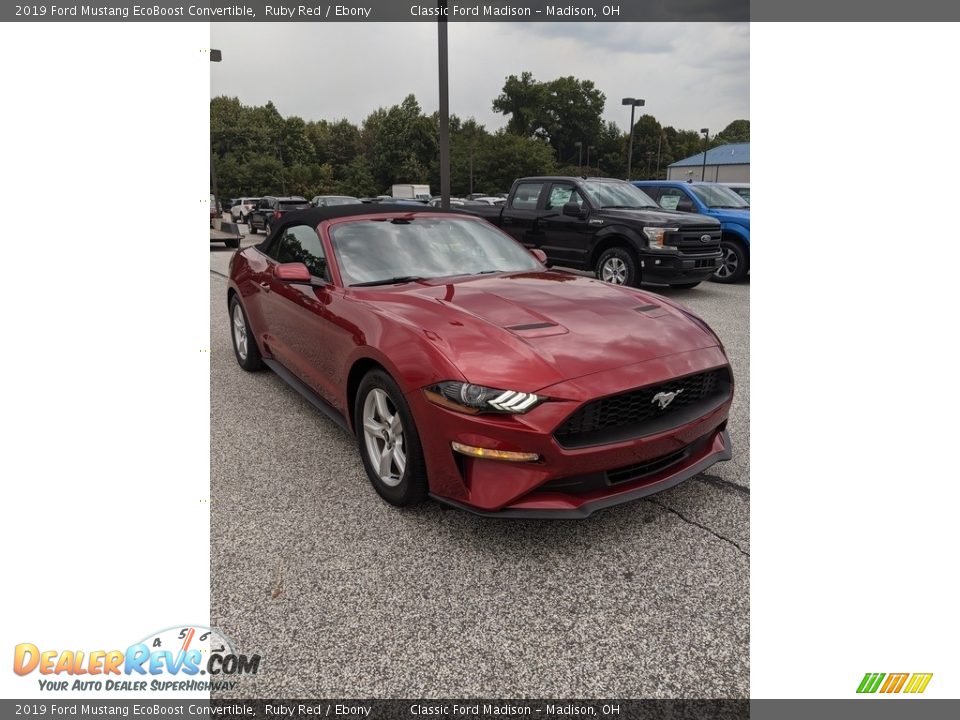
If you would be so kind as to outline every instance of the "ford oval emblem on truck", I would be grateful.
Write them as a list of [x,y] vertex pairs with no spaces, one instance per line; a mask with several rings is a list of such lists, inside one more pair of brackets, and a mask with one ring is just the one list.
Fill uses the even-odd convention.
[[710,242],[712,238],[709,234],[705,234],[700,236],[700,240],[702,243],[706,243]]

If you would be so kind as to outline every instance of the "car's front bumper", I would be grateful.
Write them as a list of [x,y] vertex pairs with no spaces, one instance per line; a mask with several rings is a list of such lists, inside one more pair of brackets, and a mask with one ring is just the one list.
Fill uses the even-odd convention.
[[707,280],[711,277],[722,262],[722,254],[719,250],[699,255],[672,254],[647,252],[641,256],[641,282],[672,284],[680,284]]
[[[407,396],[417,424],[427,466],[432,497],[479,514],[503,517],[537,517],[580,518],[599,509],[665,490],[732,455],[725,425],[733,393],[699,416],[684,418],[684,423],[639,437],[584,447],[563,447],[552,433],[578,407],[597,398],[728,365],[720,348],[710,348],[661,358],[563,383],[543,390],[544,395],[555,399],[522,416],[484,415],[469,416],[433,404],[418,390]],[[452,442],[488,449],[535,453],[541,458],[536,462],[516,462],[468,457],[454,452]]]

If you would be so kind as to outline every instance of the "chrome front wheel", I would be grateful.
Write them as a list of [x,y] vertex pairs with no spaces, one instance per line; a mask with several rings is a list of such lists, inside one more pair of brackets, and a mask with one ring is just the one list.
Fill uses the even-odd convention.
[[379,388],[372,388],[364,400],[362,421],[365,444],[370,464],[381,481],[388,487],[396,487],[402,481],[407,462],[403,423],[398,409],[394,406],[386,392]]
[[625,264],[620,258],[612,257],[607,260],[601,268],[601,279],[606,282],[619,285],[624,285],[627,275],[627,269]]

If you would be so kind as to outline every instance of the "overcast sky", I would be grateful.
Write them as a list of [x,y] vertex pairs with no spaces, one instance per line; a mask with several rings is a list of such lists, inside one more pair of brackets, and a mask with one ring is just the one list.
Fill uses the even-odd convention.
[[[450,22],[449,26],[450,112],[465,118],[474,117],[492,131],[506,124],[506,117],[492,112],[491,105],[508,75],[530,70],[538,81],[569,75],[592,80],[607,97],[604,117],[627,129],[630,110],[619,103],[624,96],[645,98],[647,111],[665,125],[694,130],[709,126],[712,135],[737,118],[749,119],[749,25],[745,23],[482,23]],[[346,118],[358,124],[377,107],[395,105],[411,92],[427,114],[438,108],[436,26],[432,23],[215,23],[211,24],[211,47],[222,49],[223,62],[211,65],[211,95],[237,96],[246,105],[262,105],[271,99],[283,115],[298,115],[307,120]]]

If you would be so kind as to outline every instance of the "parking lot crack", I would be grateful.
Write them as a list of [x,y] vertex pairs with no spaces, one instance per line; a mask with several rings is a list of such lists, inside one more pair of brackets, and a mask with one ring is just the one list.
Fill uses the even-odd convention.
[[743,556],[750,557],[750,553],[742,548],[737,542],[723,535],[708,527],[689,518],[679,511],[655,499],[649,498],[644,498],[648,502],[658,506],[672,513],[688,524],[701,529],[709,533],[722,541],[728,543],[737,549]]

